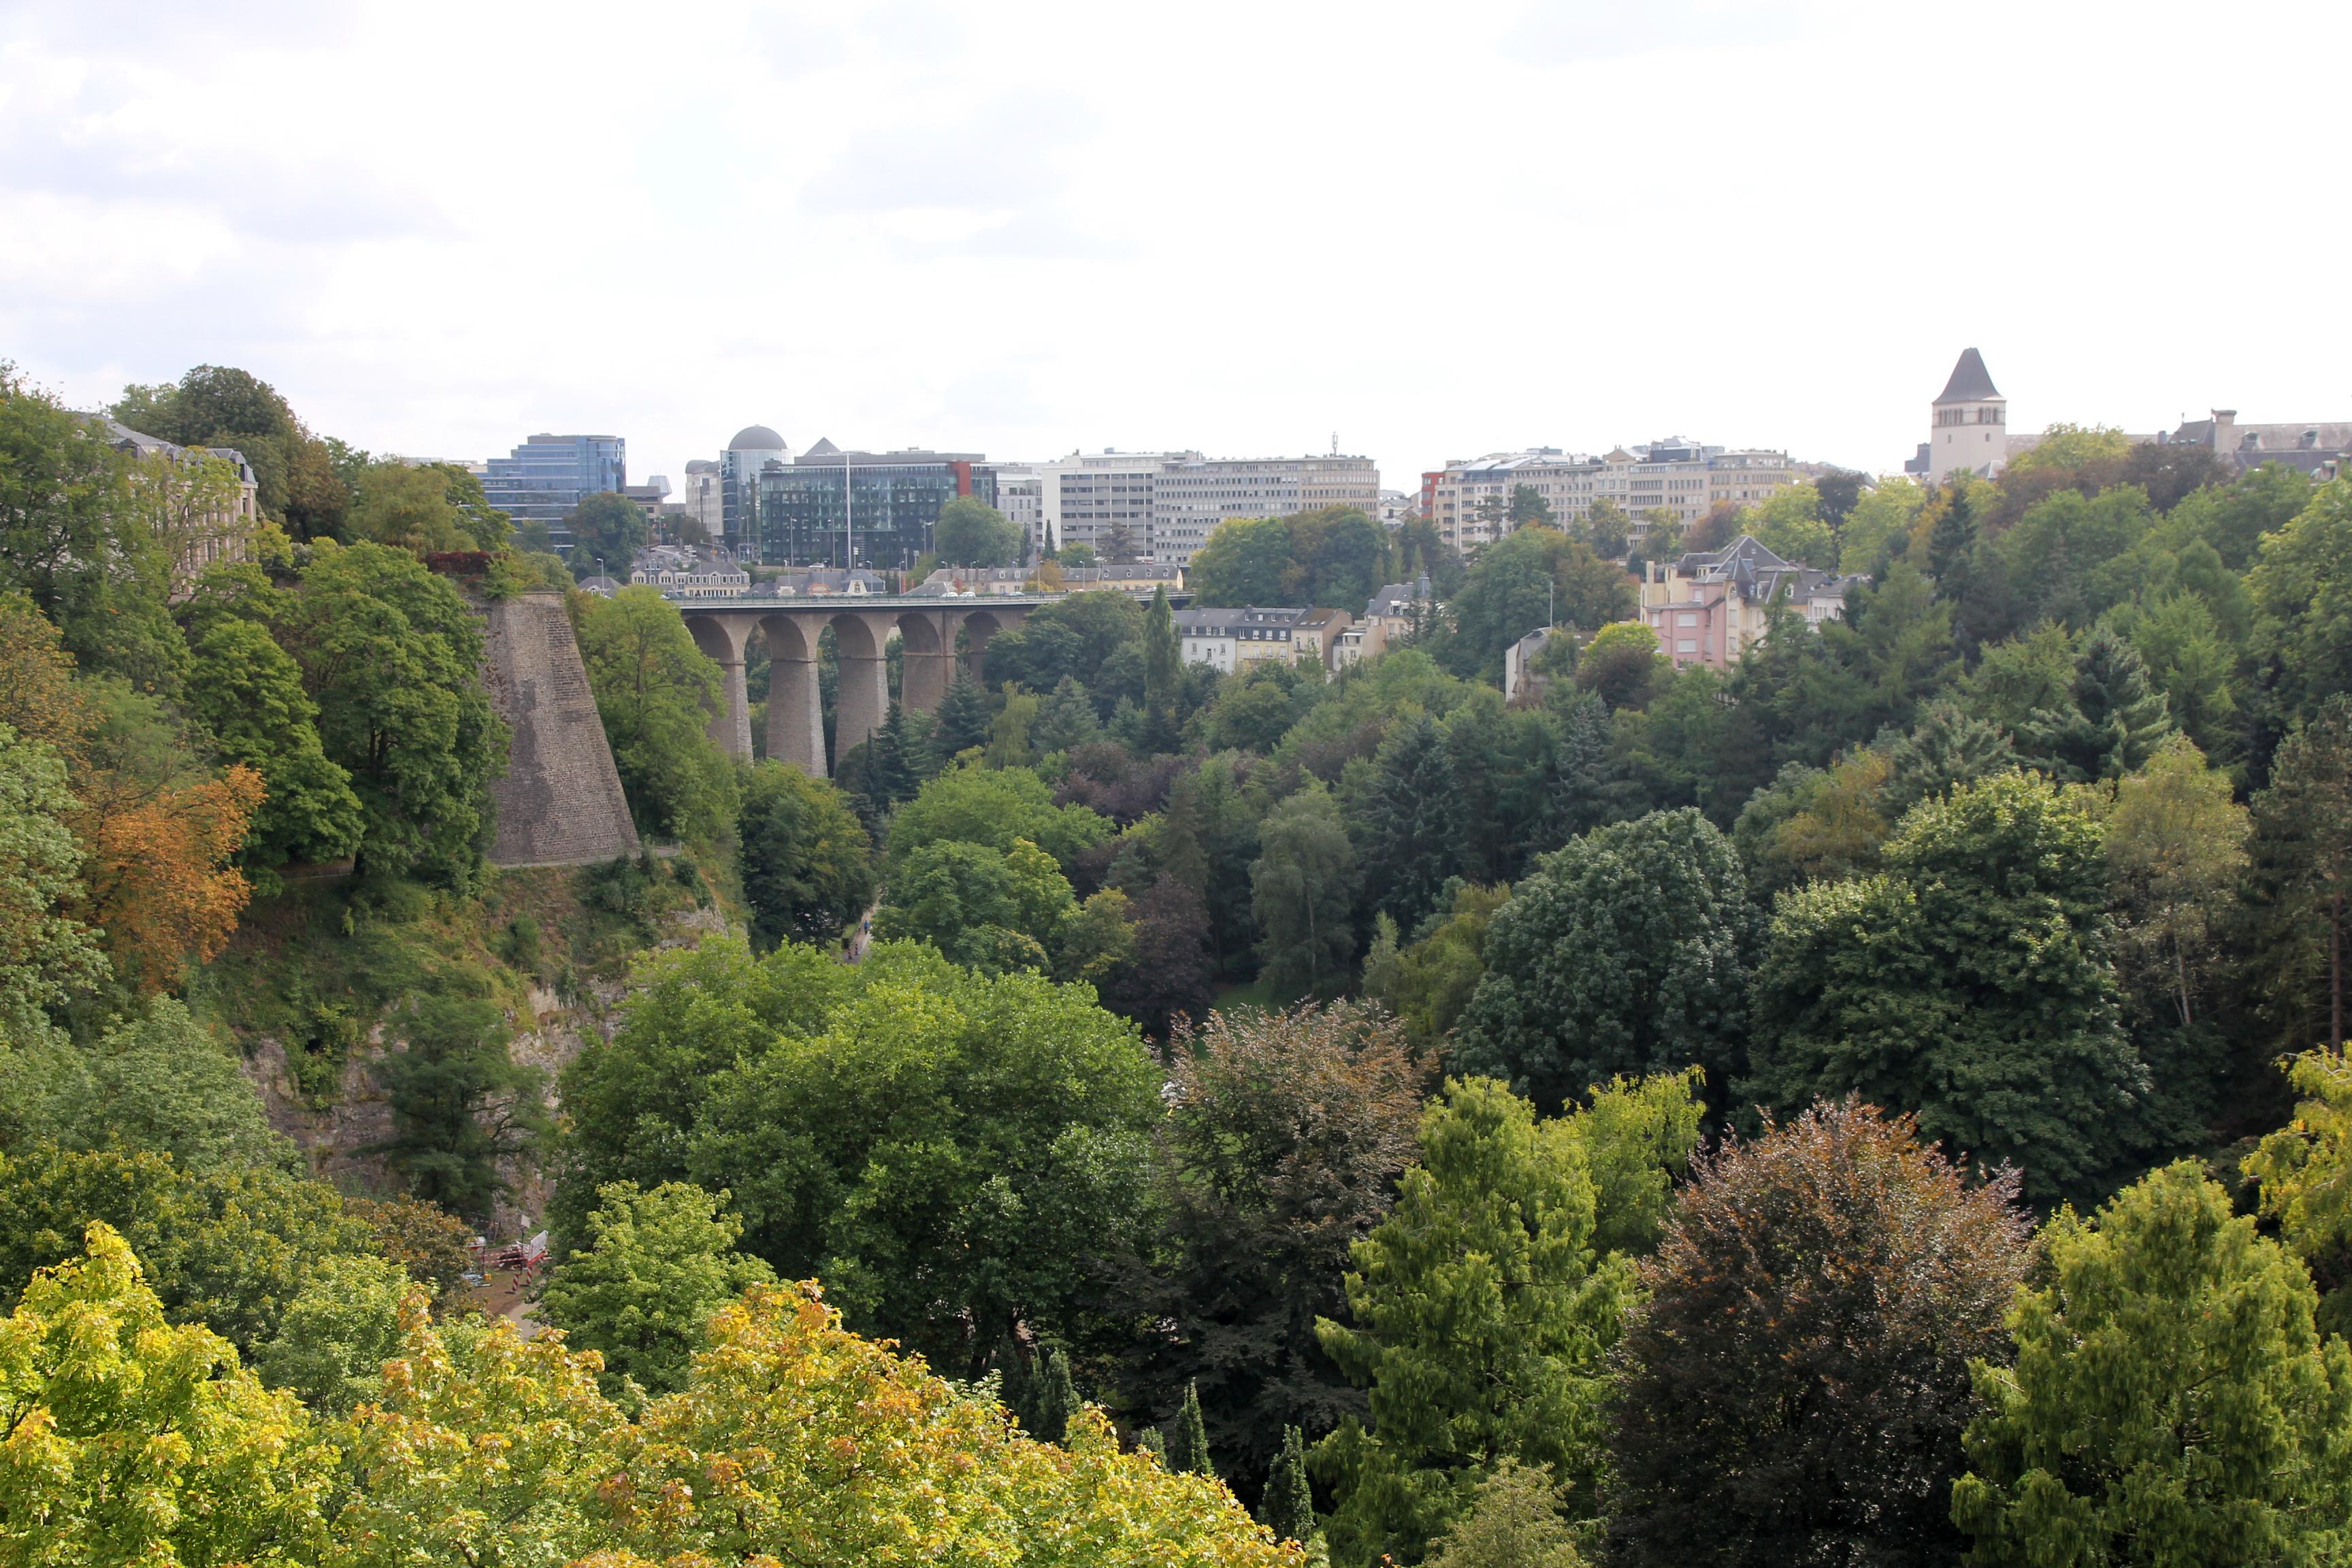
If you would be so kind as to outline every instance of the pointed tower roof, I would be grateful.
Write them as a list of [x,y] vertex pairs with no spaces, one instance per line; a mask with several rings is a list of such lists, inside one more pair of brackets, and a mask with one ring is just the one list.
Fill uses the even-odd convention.
[[821,437],[818,441],[803,454],[803,458],[836,456],[840,455],[840,449],[827,438]]
[[1942,394],[1935,401],[1935,405],[1999,399],[2001,395],[1994,385],[1978,350],[1970,346],[1961,354]]

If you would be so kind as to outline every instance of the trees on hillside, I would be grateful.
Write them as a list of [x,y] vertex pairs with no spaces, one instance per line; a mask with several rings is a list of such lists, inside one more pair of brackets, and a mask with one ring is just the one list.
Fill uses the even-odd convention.
[[1750,1141],[1731,1140],[1698,1162],[1654,1258],[1641,1267],[1644,1303],[1631,1315],[1620,1356],[1622,1377],[1612,1392],[1610,1540],[1627,1564],[1680,1564],[1702,1558],[1737,1564],[1865,1560],[1888,1564],[1951,1563],[1960,1541],[1949,1520],[1950,1485],[1965,1466],[1959,1439],[1971,1410],[1970,1362],[2003,1355],[2003,1317],[2027,1263],[2025,1216],[2014,1206],[2014,1176],[1975,1185],[1962,1168],[1915,1142],[1910,1123],[1850,1100],[1818,1106]]
[[1744,1067],[1748,972],[1756,961],[1760,921],[1748,893],[1745,872],[1731,844],[1695,810],[1681,810],[1599,828],[1546,858],[1496,914],[1486,942],[1485,973],[1462,1020],[1455,1058],[1465,1069],[1507,1076],[1541,1106],[1553,1109],[1611,1077],[1703,1067],[1718,1094]]
[[1336,799],[1316,781],[1276,807],[1259,826],[1259,857],[1251,866],[1252,911],[1260,931],[1259,952],[1268,982],[1284,994],[1313,993],[1339,982],[1358,947],[1352,915],[1360,874]]
[[618,492],[603,491],[583,497],[566,519],[573,539],[569,560],[575,576],[583,579],[600,572],[625,582],[636,551],[645,548],[650,537],[650,526],[642,506]]

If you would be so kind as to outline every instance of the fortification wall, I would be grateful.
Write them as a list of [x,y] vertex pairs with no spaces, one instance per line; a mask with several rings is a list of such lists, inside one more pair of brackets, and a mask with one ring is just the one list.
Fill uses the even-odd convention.
[[488,858],[501,868],[590,864],[638,854],[640,847],[560,593],[540,590],[487,605],[486,681],[492,701],[513,732],[508,771],[494,789],[497,809],[496,836]]

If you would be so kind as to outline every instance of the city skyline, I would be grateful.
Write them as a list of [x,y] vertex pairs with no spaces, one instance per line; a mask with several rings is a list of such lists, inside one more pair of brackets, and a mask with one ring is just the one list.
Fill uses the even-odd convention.
[[[2228,29],[2190,7],[1972,7],[1967,22],[1851,1],[1598,6],[1480,0],[1448,12],[1197,7],[1183,27],[1042,3],[989,11],[900,0],[822,8],[712,0],[660,15],[583,5],[553,29],[522,14],[227,0],[198,18],[142,5],[17,0],[0,25],[0,354],[81,406],[204,363],[241,364],[273,383],[316,428],[379,449],[483,459],[533,431],[618,431],[637,473],[677,476],[748,419],[790,437],[1045,460],[1075,448],[1194,449],[1220,457],[1361,453],[1394,484],[1450,459],[1546,444],[1579,449],[1680,435],[1885,472],[1913,453],[1919,410],[1966,344],[1997,365],[2018,431],[2061,420],[2166,429],[2221,405],[2259,420],[2352,407],[2340,315],[2306,307],[2284,333],[2244,330],[2244,237],[2180,201],[2332,143],[2325,95],[2276,90],[2267,52],[2281,35],[2324,59],[2352,40],[2342,7],[2282,4]],[[2261,257],[2259,305],[2326,300],[2351,218],[2308,201]],[[482,91],[481,69],[528,58],[534,92]],[[589,200],[548,185],[558,147]]]

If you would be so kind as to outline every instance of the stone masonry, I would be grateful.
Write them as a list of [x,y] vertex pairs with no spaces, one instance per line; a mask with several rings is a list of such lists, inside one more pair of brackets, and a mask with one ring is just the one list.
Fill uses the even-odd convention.
[[493,788],[498,816],[489,860],[501,868],[593,864],[640,853],[639,844],[561,594],[540,590],[487,605],[486,683],[493,704],[512,731],[508,771]]

